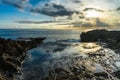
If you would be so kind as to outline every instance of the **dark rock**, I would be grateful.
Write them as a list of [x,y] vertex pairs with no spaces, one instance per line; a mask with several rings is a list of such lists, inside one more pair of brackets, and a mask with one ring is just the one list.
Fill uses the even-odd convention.
[[105,54],[89,54],[88,53],[89,57],[94,57],[99,56],[102,57],[100,56],[105,56]]
[[104,72],[99,72],[101,73],[94,73],[94,75],[99,77],[103,77],[106,78],[104,77],[108,78],[108,74]]
[[86,32],[84,32],[80,35],[81,39],[81,42],[102,42],[107,43],[106,46],[103,47],[106,47],[112,49],[117,53],[119,53],[120,51],[119,47],[120,49],[120,31],[110,31],[102,29],[103,30],[94,30]]
[[35,38],[19,39],[15,40],[7,39],[7,40],[3,38],[0,38],[0,80],[8,80],[13,79],[13,75],[14,77],[15,73],[16,75],[19,69],[17,68],[21,67],[21,64],[24,59],[25,59],[26,53],[25,53],[26,51],[36,47],[46,38]]
[[120,79],[120,71],[117,71],[112,74],[114,75],[118,78]]
[[99,41],[110,42],[120,42],[120,31],[108,31],[103,29],[101,30],[94,30],[86,32],[84,32],[80,35],[82,43],[83,42],[95,42]]

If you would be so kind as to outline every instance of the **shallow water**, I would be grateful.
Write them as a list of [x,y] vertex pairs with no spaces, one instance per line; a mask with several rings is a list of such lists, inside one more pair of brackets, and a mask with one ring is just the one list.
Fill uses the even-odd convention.
[[[114,65],[115,62],[119,62],[120,60],[120,56],[113,51],[109,49],[105,48],[104,48],[96,43],[87,43],[71,42],[64,40],[66,41],[48,42],[44,43],[40,46],[36,48],[29,51],[28,50],[28,55],[22,67],[23,71],[22,79],[25,80],[41,80],[45,77],[48,77],[50,75],[50,71],[56,69],[62,69],[69,72],[70,73],[72,73],[72,68],[77,68],[84,65],[89,73],[90,70],[91,72],[91,74],[102,72],[104,72],[109,73],[111,77],[112,74],[111,73],[117,70],[119,70]],[[105,54],[105,56],[90,56],[90,54]],[[117,80],[117,78],[115,77],[113,77],[113,80]],[[52,72],[52,76],[53,75],[57,73]],[[106,71],[110,70],[108,71],[110,72],[106,72]],[[65,76],[65,73],[64,74]]]

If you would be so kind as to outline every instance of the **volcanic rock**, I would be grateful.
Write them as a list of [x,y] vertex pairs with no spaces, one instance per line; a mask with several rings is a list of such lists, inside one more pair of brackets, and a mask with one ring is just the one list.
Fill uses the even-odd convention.
[[15,40],[0,38],[0,80],[13,80],[14,75],[17,74],[21,66],[22,61],[24,60],[26,55],[26,51],[36,47],[46,38],[35,38],[19,39]]
[[109,31],[104,29],[100,30],[96,29],[98,30],[87,31],[89,32],[84,32],[80,35],[82,43],[83,42],[91,42],[104,41],[108,42],[111,41],[109,42],[115,41],[113,42],[117,41],[115,42],[120,42],[120,31]]
[[81,41],[82,42],[100,42],[107,43],[105,47],[107,47],[114,50],[116,53],[119,53],[120,51],[119,47],[120,49],[120,31],[109,31],[104,29],[100,30],[96,29],[98,30],[87,31],[89,32],[84,32],[80,35]]

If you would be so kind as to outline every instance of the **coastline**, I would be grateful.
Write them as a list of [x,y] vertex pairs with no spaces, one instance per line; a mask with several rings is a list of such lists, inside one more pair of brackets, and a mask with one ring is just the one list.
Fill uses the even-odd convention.
[[[42,59],[42,55],[47,56],[47,55],[50,56],[50,61],[48,58],[47,64],[43,65],[42,64],[43,69],[45,66],[45,72],[49,72],[49,75],[45,77],[41,77],[40,79],[48,80],[55,79],[59,79],[61,80],[65,78],[68,79],[82,79],[82,78],[86,80],[89,79],[94,79],[96,76],[96,79],[101,79],[105,80],[109,77],[115,73],[116,74],[113,78],[116,79],[120,77],[116,75],[119,74],[119,71],[113,73],[112,70],[114,69],[109,68],[109,65],[115,66],[116,70],[120,66],[118,65],[119,61],[117,60],[120,56],[116,56],[119,54],[116,54],[112,48],[110,48],[101,44],[97,43],[93,43],[93,41],[89,41],[92,37],[94,41],[94,38],[97,36],[92,36],[88,35],[85,37],[82,36],[81,39],[87,40],[85,44],[83,40],[82,41],[82,42],[79,41],[75,42],[75,44],[72,44],[72,42],[74,43],[74,39],[73,41],[67,40],[69,41],[61,41],[44,43],[39,47],[38,47],[38,51],[34,53],[34,49],[33,52],[33,54],[38,54],[35,56],[33,55],[33,62],[35,58],[38,61],[34,64],[32,63],[30,64],[34,67],[29,69],[29,68],[29,64],[27,68],[28,70],[28,72],[24,74],[26,76],[25,80],[30,78],[35,79],[41,76],[36,76],[38,75],[34,73],[29,75],[29,70],[35,69],[33,68],[38,69],[38,74],[40,69],[39,68],[41,67],[41,64],[37,63]],[[31,38],[19,38],[16,40],[12,40],[14,45],[15,44],[14,41],[17,42],[17,40],[21,42],[18,43],[20,44],[23,50],[24,47],[25,51],[24,52],[38,46],[38,44],[41,43],[41,39]],[[106,72],[107,69],[111,69],[111,72]],[[25,61],[25,57],[20,63],[24,62]],[[95,30],[95,34],[93,34],[98,36],[98,32],[96,34],[96,30]],[[42,54],[41,50],[45,50]],[[15,78],[17,77],[18,79],[19,75],[19,73]],[[96,38],[94,42],[97,42]],[[100,31],[99,33],[101,33],[101,29]],[[102,31],[106,31],[108,30],[104,30]],[[87,32],[83,32],[86,33],[85,36],[87,33]],[[109,36],[108,37],[105,36],[107,39]],[[8,41],[12,41],[10,40],[8,39]],[[5,42],[7,43],[9,43],[10,42]],[[69,44],[69,45],[67,44],[68,42]],[[11,45],[10,45],[11,47],[13,46]],[[11,78],[7,79],[10,80],[10,79]],[[113,56],[112,58],[110,57]],[[68,68],[65,67],[67,66]],[[21,73],[20,75],[22,76]],[[34,76],[33,78],[31,77]],[[93,31],[90,32],[93,32],[94,30]],[[32,41],[33,39],[33,43]],[[22,42],[23,40],[23,44]],[[25,40],[25,44],[24,42]],[[111,43],[110,41],[109,43]],[[108,59],[108,63],[107,61]],[[35,72],[37,72],[36,70]],[[98,38],[99,40],[99,37]],[[87,38],[89,39],[86,39]],[[115,39],[116,41],[116,38]],[[30,43],[27,43],[28,42]],[[113,45],[114,47],[114,44]],[[47,53],[44,53],[45,52]],[[113,62],[110,62],[111,61]],[[104,69],[106,70],[103,70]],[[82,75],[84,76],[81,76]]]

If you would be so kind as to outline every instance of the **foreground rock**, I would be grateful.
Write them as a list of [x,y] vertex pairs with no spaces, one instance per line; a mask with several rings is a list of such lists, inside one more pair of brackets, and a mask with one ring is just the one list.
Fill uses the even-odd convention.
[[21,39],[14,40],[8,39],[0,38],[0,80],[13,80],[14,75],[18,73],[19,73],[22,61],[25,59],[26,53],[25,53],[26,51],[36,47],[46,38],[37,38]]
[[[104,46],[102,43],[103,47],[111,48],[110,49],[114,50],[114,52],[118,54],[119,57],[120,51],[120,31],[109,31],[102,29],[104,30],[94,30],[86,32],[84,32],[80,35],[81,39],[81,42],[97,42],[104,43]],[[120,77],[120,70],[119,72],[120,66],[120,61],[118,60],[116,60],[116,62],[114,64],[115,67],[117,67],[118,71],[116,71],[113,73],[111,74],[113,75],[120,79],[119,75]],[[118,58],[113,58],[116,59]],[[113,57],[112,55],[111,57]]]
[[94,30],[86,32],[84,32],[80,35],[81,39],[81,42],[98,42],[98,41],[107,43],[107,46],[105,46],[116,51],[117,53],[120,52],[120,48],[119,50],[120,46],[120,31],[108,31],[103,29],[101,30]]

